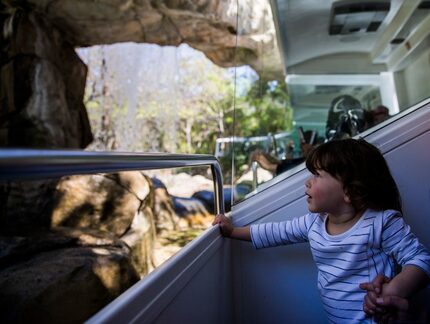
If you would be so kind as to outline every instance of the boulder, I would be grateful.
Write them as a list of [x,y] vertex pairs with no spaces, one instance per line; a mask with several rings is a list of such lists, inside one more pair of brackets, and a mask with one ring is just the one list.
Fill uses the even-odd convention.
[[0,275],[0,322],[7,323],[78,323],[83,322],[132,285],[139,280],[139,275],[131,264],[129,257],[129,248],[122,242],[113,236],[93,230],[60,228],[55,231],[38,232],[28,236],[0,237],[1,254],[0,259],[1,268]]
[[49,229],[50,223],[50,217],[52,205],[52,200],[58,180],[31,181],[24,181],[4,182],[0,183],[0,234],[27,232],[33,230]]
[[65,177],[59,180],[56,186],[56,191],[51,192],[50,207],[51,213],[46,212],[42,223],[40,219],[29,217],[37,212],[30,212],[30,205],[26,204],[20,211],[22,215],[18,219],[11,218],[2,223],[0,245],[0,321],[19,323],[35,322],[48,323],[80,323],[87,319],[127,289],[153,268],[153,249],[155,241],[154,196],[151,180],[139,171],[108,174],[80,175]]
[[54,196],[54,203],[51,221],[51,227],[87,228],[94,229],[111,234],[125,242],[131,249],[131,258],[134,265],[141,275],[147,274],[152,267],[152,251],[155,238],[154,201],[152,185],[150,179],[140,172],[136,171],[108,174],[78,175],[62,178],[57,186],[57,190]]
[[177,230],[178,228],[179,219],[177,214],[174,208],[174,203],[172,198],[162,181],[155,177],[151,178],[154,188],[154,206],[155,224],[156,232],[159,233],[165,230]]

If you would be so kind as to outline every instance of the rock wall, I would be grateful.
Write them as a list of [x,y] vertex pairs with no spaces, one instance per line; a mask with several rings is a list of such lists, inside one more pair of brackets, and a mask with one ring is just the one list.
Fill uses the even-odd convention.
[[59,228],[55,231],[35,232],[28,236],[0,236],[1,253],[0,258],[0,322],[5,323],[82,323],[92,315],[128,288],[140,278],[138,274],[130,262],[130,248],[120,240],[111,235],[85,229]]
[[242,65],[250,65],[262,76],[269,78],[283,78],[280,55],[277,46],[276,35],[269,0],[126,0],[106,0],[98,1],[76,0],[27,0],[37,12],[43,13],[64,35],[73,46],[79,47],[130,41],[138,43],[148,43],[177,46],[182,43],[186,43],[202,52],[217,65],[227,67]]
[[51,23],[45,16],[32,12],[17,11],[4,20],[3,29],[2,50],[1,54],[3,58],[0,73],[1,86],[0,91],[1,104],[0,113],[0,147],[63,148],[85,148],[92,140],[91,130],[86,110],[83,102],[87,69],[75,52],[73,47]]
[[[58,148],[85,148],[92,140],[91,130],[83,100],[85,87],[87,68],[75,53],[74,48],[50,22],[46,17],[33,11],[12,10],[7,14],[0,15],[2,30],[1,39],[0,82],[0,147],[53,149]],[[52,197],[56,191],[57,180],[0,183],[0,232],[9,235],[49,229],[52,209]]]
[[9,218],[0,229],[0,322],[80,323],[87,319],[127,289],[153,268],[153,251],[155,240],[155,199],[151,180],[140,172],[133,171],[110,174],[82,175],[64,177],[58,182],[50,200],[50,212],[46,217],[49,222],[28,217],[31,213],[22,208],[20,216],[33,226],[23,226],[21,217]]

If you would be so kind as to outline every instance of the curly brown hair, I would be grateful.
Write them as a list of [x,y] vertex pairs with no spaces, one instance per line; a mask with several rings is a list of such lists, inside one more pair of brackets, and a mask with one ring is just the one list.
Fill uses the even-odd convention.
[[376,210],[380,210],[393,209],[402,212],[402,205],[399,191],[395,181],[392,176],[386,161],[381,153],[376,147],[362,139],[350,139],[336,140],[330,141],[319,146],[311,151],[306,160],[306,166],[310,172],[314,174],[319,170],[323,170],[327,172],[342,183],[345,191],[350,197],[352,205],[356,211],[360,211],[370,208]]

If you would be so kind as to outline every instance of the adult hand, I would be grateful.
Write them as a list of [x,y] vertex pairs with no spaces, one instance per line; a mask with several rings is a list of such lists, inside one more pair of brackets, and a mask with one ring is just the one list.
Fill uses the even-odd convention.
[[264,169],[270,171],[274,173],[276,172],[276,169],[280,162],[280,161],[266,153],[260,150],[254,150],[256,151],[252,152],[250,157],[251,161],[255,161]]
[[407,299],[397,296],[381,296],[383,285],[388,283],[390,279],[383,275],[377,275],[372,282],[364,283],[360,284],[360,288],[366,290],[367,292],[364,300],[363,309],[366,314],[373,316],[377,322],[386,323],[394,320],[405,319],[407,316],[407,312],[409,307],[409,303]]
[[409,308],[409,303],[407,299],[401,297],[395,296],[385,296],[383,297],[378,297],[376,301],[378,305],[383,306],[394,308],[398,311],[398,312],[403,313],[407,312]]
[[401,297],[395,296],[386,296],[382,297],[378,297],[376,301],[378,305],[386,308],[387,310],[386,314],[376,315],[375,320],[379,323],[392,323],[393,321],[397,321],[404,322],[408,321],[408,315],[409,303],[407,299]]

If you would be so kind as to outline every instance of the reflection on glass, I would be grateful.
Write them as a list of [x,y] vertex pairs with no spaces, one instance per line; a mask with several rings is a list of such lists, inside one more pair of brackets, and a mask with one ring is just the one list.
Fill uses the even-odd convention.
[[[262,41],[260,45],[262,54],[259,58],[263,63],[264,58],[279,52],[282,58],[278,67],[280,74],[273,73],[273,60],[270,69],[271,74],[266,72],[265,63],[261,64],[253,85],[258,91],[251,104],[241,102],[241,93],[236,93],[237,100],[235,134],[235,185],[240,189],[244,184],[259,185],[282,173],[290,174],[299,168],[293,168],[305,160],[307,151],[313,146],[325,141],[357,135],[385,121],[400,112],[427,98],[430,91],[430,7],[427,1],[314,1],[308,0],[298,1],[276,0],[271,2],[273,14],[266,12],[268,19],[273,19],[279,47],[275,41],[270,46]],[[271,92],[273,85],[281,86],[275,91],[284,91],[283,97],[277,97],[276,105],[267,103],[267,96],[274,98]],[[251,129],[246,122],[247,116],[255,114],[258,110],[259,129]],[[269,110],[277,105],[287,112],[284,125],[280,121],[281,115],[270,115]],[[267,24],[260,28],[269,30],[271,25]],[[243,81],[237,79],[237,89]],[[251,161],[257,161],[258,167],[252,165]],[[245,197],[237,195],[237,201]]]

